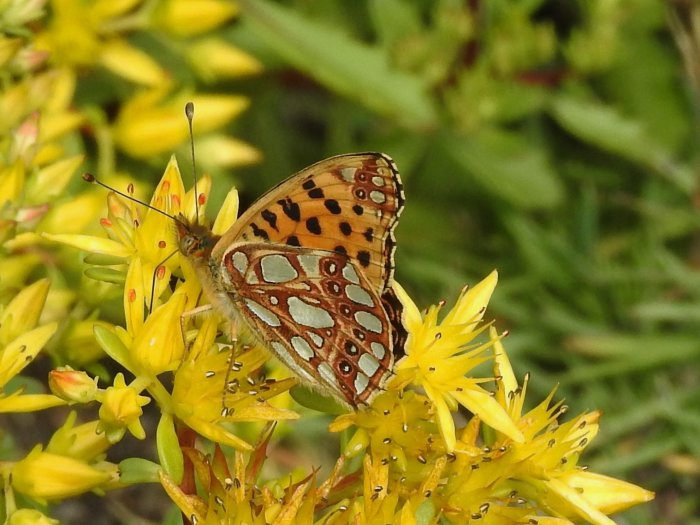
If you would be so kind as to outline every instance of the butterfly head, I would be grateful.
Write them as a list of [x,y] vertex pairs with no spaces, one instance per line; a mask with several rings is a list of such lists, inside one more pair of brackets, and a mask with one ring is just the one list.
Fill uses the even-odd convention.
[[178,241],[180,252],[189,258],[194,259],[207,259],[220,237],[212,233],[211,229],[204,225],[189,221],[183,215],[179,215],[176,221],[178,237]]

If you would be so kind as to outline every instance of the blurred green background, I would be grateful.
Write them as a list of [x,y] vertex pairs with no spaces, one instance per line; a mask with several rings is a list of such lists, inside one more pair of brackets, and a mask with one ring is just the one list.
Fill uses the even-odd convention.
[[386,152],[396,160],[404,180],[407,204],[398,229],[397,278],[423,307],[444,298],[450,303],[464,283],[475,283],[496,267],[501,278],[489,312],[510,335],[505,342],[518,375],[531,372],[530,403],[535,404],[556,384],[573,413],[598,408],[604,412],[600,432],[585,463],[602,472],[624,478],[658,492],[656,501],[616,518],[627,523],[698,523],[700,459],[700,256],[698,174],[698,84],[700,32],[700,3],[641,0],[544,1],[472,0],[304,0],[280,2],[240,0],[241,16],[226,37],[263,60],[267,71],[255,79],[231,84],[252,98],[251,108],[236,124],[236,134],[262,150],[263,163],[234,175],[246,205],[280,178],[331,154],[368,150]]

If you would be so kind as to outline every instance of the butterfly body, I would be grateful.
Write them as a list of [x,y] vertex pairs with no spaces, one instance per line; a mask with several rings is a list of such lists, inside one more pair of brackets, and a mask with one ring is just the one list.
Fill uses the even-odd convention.
[[401,319],[402,307],[392,290],[394,241],[393,230],[403,205],[403,194],[398,173],[391,159],[377,152],[332,157],[303,170],[270,190],[250,207],[220,239],[204,226],[178,220],[179,249],[192,262],[207,299],[228,319],[237,324],[241,323],[307,384],[352,407],[368,404],[391,374],[396,353],[400,351],[406,336]]

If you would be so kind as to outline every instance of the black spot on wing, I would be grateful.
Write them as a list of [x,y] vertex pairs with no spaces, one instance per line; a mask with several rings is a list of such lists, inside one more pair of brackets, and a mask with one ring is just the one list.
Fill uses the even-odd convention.
[[269,240],[269,236],[266,230],[257,226],[255,223],[251,223],[250,225],[254,235],[267,241]]
[[299,247],[300,245],[301,247],[300,242],[297,236],[293,235],[292,235],[287,238],[286,243],[287,245]]
[[279,231],[276,222],[277,224],[277,215],[269,210],[265,209],[261,214],[262,217],[274,230]]
[[339,204],[337,200],[333,199],[326,199],[324,202],[325,207],[329,210],[332,214],[337,215],[341,213],[341,209]]
[[310,190],[317,186],[316,185],[315,182],[311,179],[309,179],[302,184],[302,188],[306,190]]
[[365,239],[369,242],[371,242],[373,239],[373,228],[369,227],[368,227],[364,233],[363,235]]
[[352,207],[355,214],[359,216],[363,215],[364,209],[361,205],[357,204]]
[[351,225],[347,222],[344,221],[339,224],[339,228],[343,235],[347,236],[351,235],[352,231],[352,229]]
[[281,206],[284,213],[292,220],[296,221],[296,222],[300,221],[301,216],[300,212],[300,208],[298,204],[292,201],[291,198],[287,197],[288,198],[277,201],[277,203]]
[[322,234],[322,230],[319,221],[317,217],[312,217],[306,220],[306,227],[309,232],[318,235]]
[[360,251],[359,251],[357,255],[357,259],[364,268],[368,267],[370,263],[370,254],[368,251],[362,250]]
[[317,188],[312,189],[307,193],[310,198],[315,199],[319,199],[324,197],[324,193],[322,189],[317,187]]

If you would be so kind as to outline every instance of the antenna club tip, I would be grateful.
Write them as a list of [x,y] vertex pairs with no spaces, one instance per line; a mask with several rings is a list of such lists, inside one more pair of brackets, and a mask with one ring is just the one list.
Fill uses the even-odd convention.
[[83,180],[89,183],[93,183],[97,180],[96,179],[92,174],[88,173],[84,173],[82,176]]
[[185,108],[185,113],[188,118],[191,119],[193,118],[194,110],[194,106],[193,102],[190,101],[186,103]]

